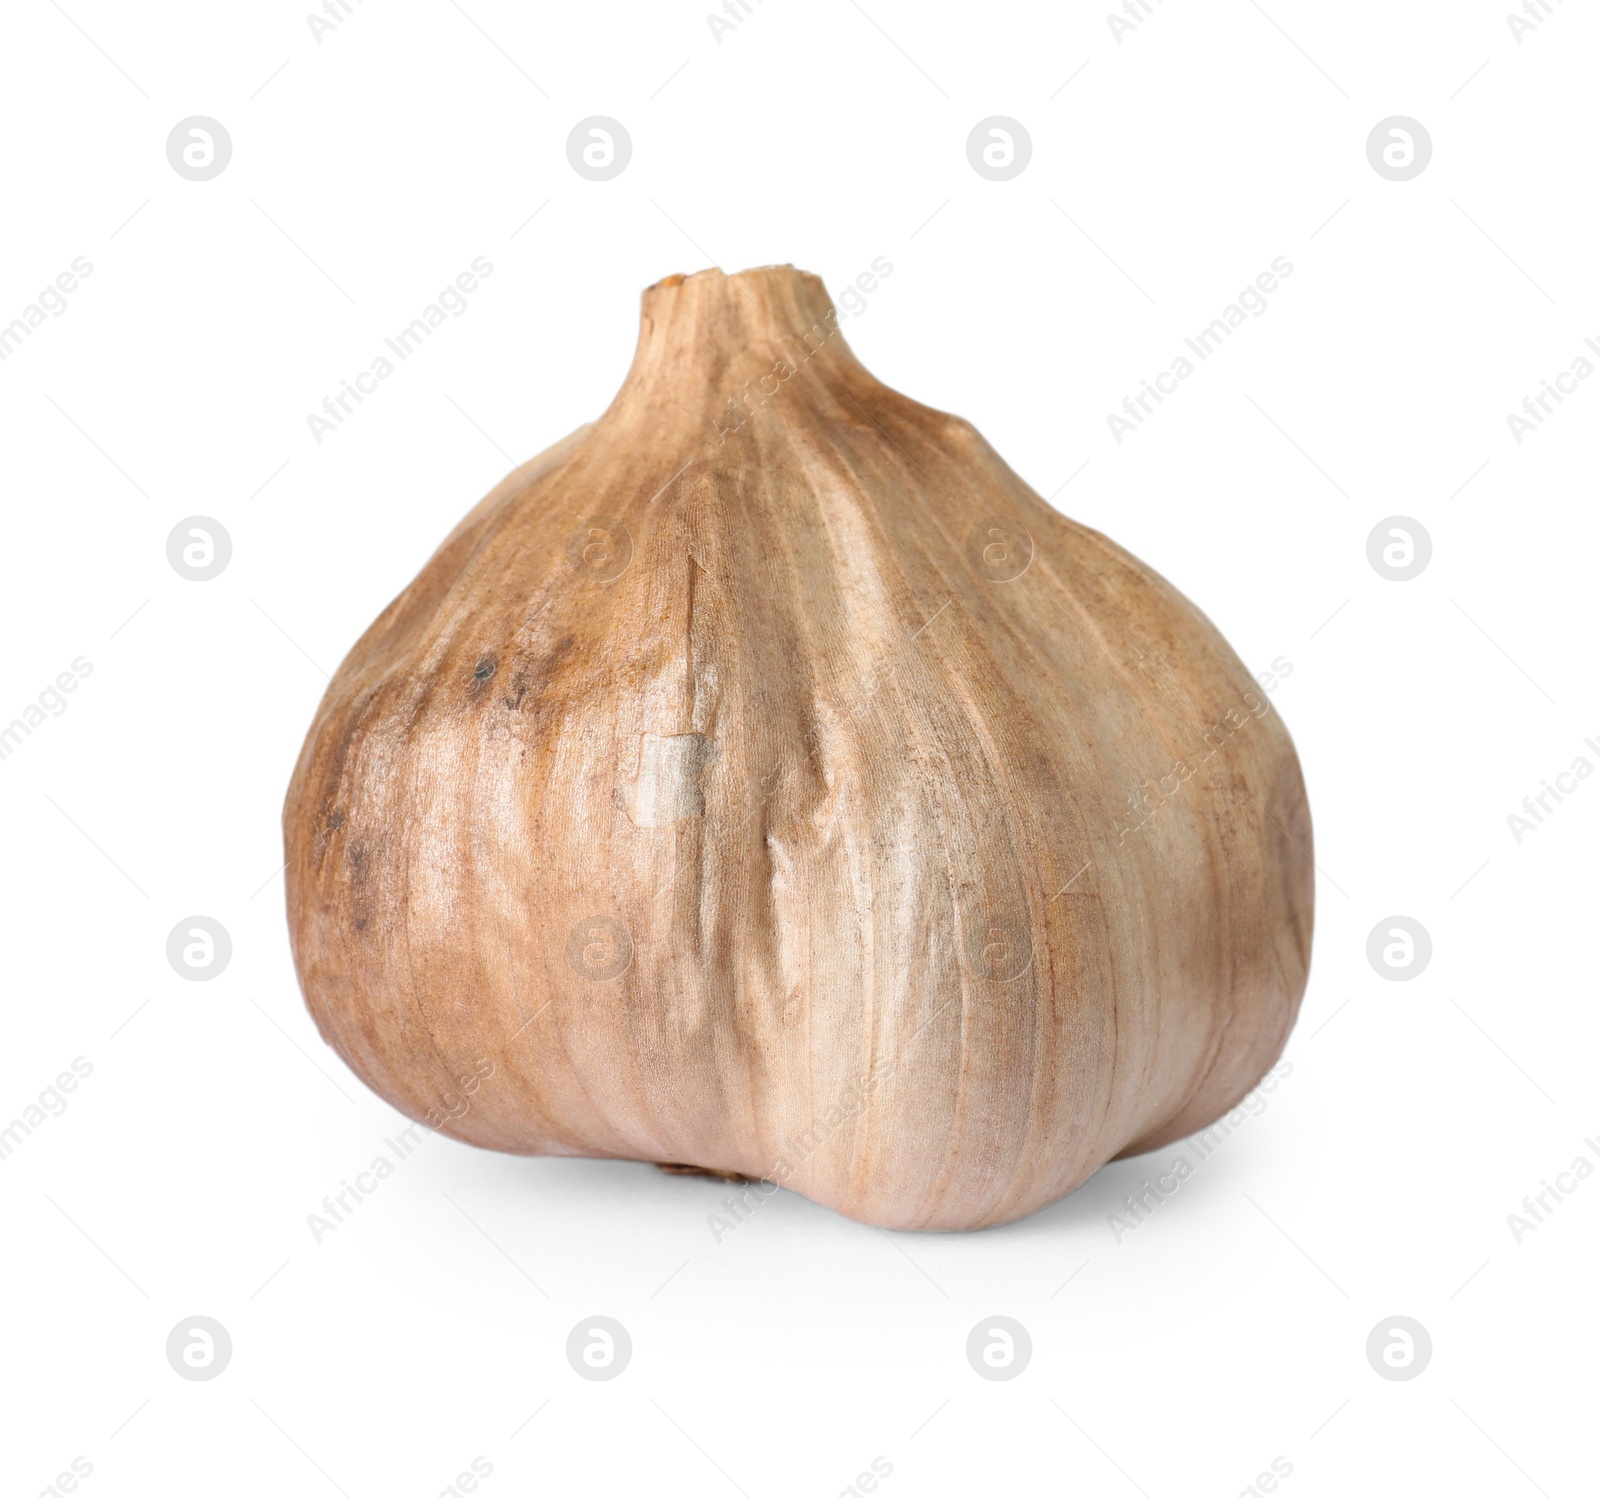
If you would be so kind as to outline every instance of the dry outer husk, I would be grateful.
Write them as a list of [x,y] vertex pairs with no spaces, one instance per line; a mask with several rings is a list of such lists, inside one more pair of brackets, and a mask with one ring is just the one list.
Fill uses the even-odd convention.
[[1311,830],[1301,775],[1287,731],[1235,654],[1195,606],[1124,550],[1045,505],[967,422],[916,404],[871,377],[848,349],[820,280],[784,267],[669,278],[645,291],[639,348],[624,387],[602,417],[511,474],[467,516],[343,661],[309,732],[285,805],[289,925],[305,998],[324,1037],[375,1092],[453,1137],[500,1151],[627,1158],[778,1181],[845,1214],[889,1227],[970,1228],[1013,1220],[1065,1194],[1107,1160],[1181,1138],[1234,1107],[1281,1053],[1305,984],[1312,925]]

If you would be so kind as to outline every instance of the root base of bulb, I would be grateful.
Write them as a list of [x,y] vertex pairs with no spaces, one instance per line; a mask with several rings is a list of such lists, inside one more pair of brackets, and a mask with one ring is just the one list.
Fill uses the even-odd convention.
[[673,1175],[700,1176],[740,1185],[753,1183],[757,1179],[739,1173],[685,1163],[675,1162],[655,1162],[658,1169],[664,1173]]

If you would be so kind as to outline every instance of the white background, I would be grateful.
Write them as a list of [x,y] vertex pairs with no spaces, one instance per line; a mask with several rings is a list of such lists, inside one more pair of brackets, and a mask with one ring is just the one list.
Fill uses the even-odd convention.
[[[1166,0],[1118,43],[1097,4],[936,7],[899,0],[763,0],[718,44],[698,2],[533,8],[489,0],[365,0],[318,44],[298,6],[16,0],[4,8],[2,321],[82,255],[94,271],[0,366],[5,542],[0,723],[83,656],[93,673],[0,764],[8,1038],[0,1053],[0,1125],[81,1055],[93,1073],[0,1164],[4,1267],[0,1466],[6,1493],[41,1494],[79,1457],[88,1493],[438,1495],[478,1456],[494,1468],[479,1492],[841,1494],[877,1456],[894,1468],[878,1493],[1241,1494],[1280,1456],[1286,1493],[1592,1494],[1597,1183],[1586,1181],[1519,1243],[1506,1218],[1599,1137],[1591,859],[1600,779],[1586,781],[1518,844],[1506,818],[1600,736],[1593,654],[1596,380],[1518,445],[1504,418],[1600,336],[1595,289],[1595,12],[1560,2],[1519,44],[1500,4]],[[1273,692],[1307,772],[1320,870],[1312,983],[1272,1099],[1136,1231],[1115,1237],[1107,1214],[1183,1146],[1108,1167],[1072,1196],[1016,1225],[972,1235],[886,1235],[782,1192],[720,1243],[707,1224],[725,1189],[631,1164],[503,1158],[433,1137],[320,1245],[305,1220],[402,1122],[322,1046],[298,996],[282,914],[280,798],[328,672],[461,515],[511,467],[603,410],[631,359],[639,289],[669,272],[793,261],[839,289],[880,255],[894,267],[843,330],[868,367],[905,393],[971,419],[1041,495],[1143,556],[1207,610],[1253,670],[1293,663]],[[321,446],[305,418],[479,254],[495,268],[456,317]],[[1294,265],[1267,307],[1120,446],[1105,418],[1279,255]],[[568,1329],[596,1313],[630,1329],[634,1361],[614,1382],[585,1382],[564,1359]],[[1033,1362],[1011,1382],[977,1378],[963,1355],[974,1322],[1003,1313],[1031,1330]],[[233,961],[212,983],[184,982],[164,957],[168,930],[198,912],[227,926]],[[581,180],[564,153],[572,124],[601,113],[627,125],[634,158],[612,182]],[[212,1382],[180,1380],[163,1353],[170,1328],[199,1313],[229,1329],[233,1360]],[[1363,1350],[1374,1323],[1399,1313],[1430,1330],[1433,1360],[1413,1381],[1380,1379]],[[989,114],[1020,119],[1034,142],[1027,170],[994,184],[968,166],[967,132]],[[233,561],[214,582],[192,583],[167,564],[167,532],[196,513],[228,528]],[[233,160],[209,183],[180,178],[164,153],[174,123],[200,113],[227,126]],[[1387,982],[1366,961],[1368,931],[1395,913],[1424,923],[1434,956],[1415,980]],[[1426,125],[1434,157],[1413,181],[1389,182],[1367,163],[1368,131],[1395,113]],[[1368,565],[1367,533],[1398,513],[1432,535],[1428,569],[1400,584]]]

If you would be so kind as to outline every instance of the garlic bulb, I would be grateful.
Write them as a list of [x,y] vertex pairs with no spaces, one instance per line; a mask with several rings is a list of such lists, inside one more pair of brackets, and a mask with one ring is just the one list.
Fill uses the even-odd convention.
[[1159,575],[1038,499],[967,422],[918,405],[874,380],[848,350],[820,280],[785,267],[670,277],[644,292],[641,339],[627,380],[605,415],[510,475],[470,513],[343,661],[308,735],[285,804],[288,901],[297,972],[320,1031],[369,1086],[410,1116],[479,1146],[518,1153],[614,1157],[775,1180],[841,1212],[885,1227],[970,1228],[1010,1221],[1055,1200],[1110,1159],[1184,1137],[1234,1107],[1282,1051],[1305,985],[1313,914],[1310,818],[1290,737],[1216,628]]

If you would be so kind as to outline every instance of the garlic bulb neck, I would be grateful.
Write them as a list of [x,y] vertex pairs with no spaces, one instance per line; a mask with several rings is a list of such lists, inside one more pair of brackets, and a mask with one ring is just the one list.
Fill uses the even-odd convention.
[[840,334],[838,314],[820,278],[787,265],[751,269],[730,276],[715,268],[690,275],[672,275],[646,289],[642,296],[640,333],[632,368],[609,414],[643,415],[647,410],[655,423],[668,411],[692,422],[708,423],[707,433],[719,430],[716,413],[773,395],[803,369],[809,386],[831,387],[869,378]]

